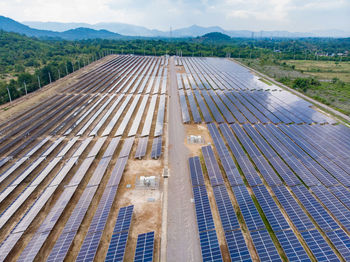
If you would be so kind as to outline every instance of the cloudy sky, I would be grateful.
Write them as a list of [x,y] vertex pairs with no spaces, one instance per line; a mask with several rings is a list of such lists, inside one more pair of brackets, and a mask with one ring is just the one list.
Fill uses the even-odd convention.
[[204,26],[212,26],[217,25],[229,30],[283,30],[305,32],[305,31],[334,29],[350,31],[350,0],[223,0],[219,1],[201,0],[83,0],[0,0],[0,14],[21,21],[41,21],[97,23],[102,22],[119,22],[140,25],[155,29],[168,30],[170,26],[174,29],[189,26],[193,24]]

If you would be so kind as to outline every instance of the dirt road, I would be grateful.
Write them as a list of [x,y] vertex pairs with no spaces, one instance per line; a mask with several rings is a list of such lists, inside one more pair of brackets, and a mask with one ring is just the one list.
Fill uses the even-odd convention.
[[170,97],[169,100],[169,164],[170,172],[168,192],[168,228],[167,261],[202,261],[201,256],[194,205],[191,201],[192,195],[192,189],[190,180],[188,164],[187,164],[189,155],[188,151],[184,144],[186,134],[185,129],[182,123],[180,107],[177,91],[177,82],[174,61],[173,57],[170,61],[170,79],[171,77],[169,92]]

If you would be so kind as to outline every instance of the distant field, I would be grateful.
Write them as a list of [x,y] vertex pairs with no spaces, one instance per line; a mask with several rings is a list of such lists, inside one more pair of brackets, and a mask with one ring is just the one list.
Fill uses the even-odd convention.
[[294,65],[296,70],[302,71],[307,74],[314,76],[321,80],[325,79],[330,80],[336,77],[342,81],[346,82],[350,82],[350,62],[342,62],[326,61],[304,60],[283,60],[287,65]]

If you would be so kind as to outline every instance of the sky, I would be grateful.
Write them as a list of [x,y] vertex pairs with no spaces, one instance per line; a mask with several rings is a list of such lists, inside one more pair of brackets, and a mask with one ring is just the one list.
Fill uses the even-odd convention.
[[318,30],[333,30],[335,29],[350,32],[350,0],[225,0],[219,1],[197,0],[79,0],[0,0],[0,14],[18,21],[67,22],[81,22],[93,24],[101,22],[118,22],[144,26],[153,29],[166,30],[186,27],[194,24],[202,26],[220,26],[227,30],[285,30],[293,32],[306,32]]

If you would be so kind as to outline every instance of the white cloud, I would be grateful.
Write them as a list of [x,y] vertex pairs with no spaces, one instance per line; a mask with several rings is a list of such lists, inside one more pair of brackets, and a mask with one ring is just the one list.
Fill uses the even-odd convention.
[[350,29],[350,7],[349,0],[230,0],[151,0],[147,1],[141,0],[14,0],[0,0],[0,6],[1,14],[20,21],[45,21],[97,23],[102,22],[120,22],[141,25],[152,28],[167,30],[170,26],[177,28],[197,24],[205,26],[219,25],[226,29],[276,30],[285,30],[304,31],[316,29],[329,29],[329,23],[339,29]]

